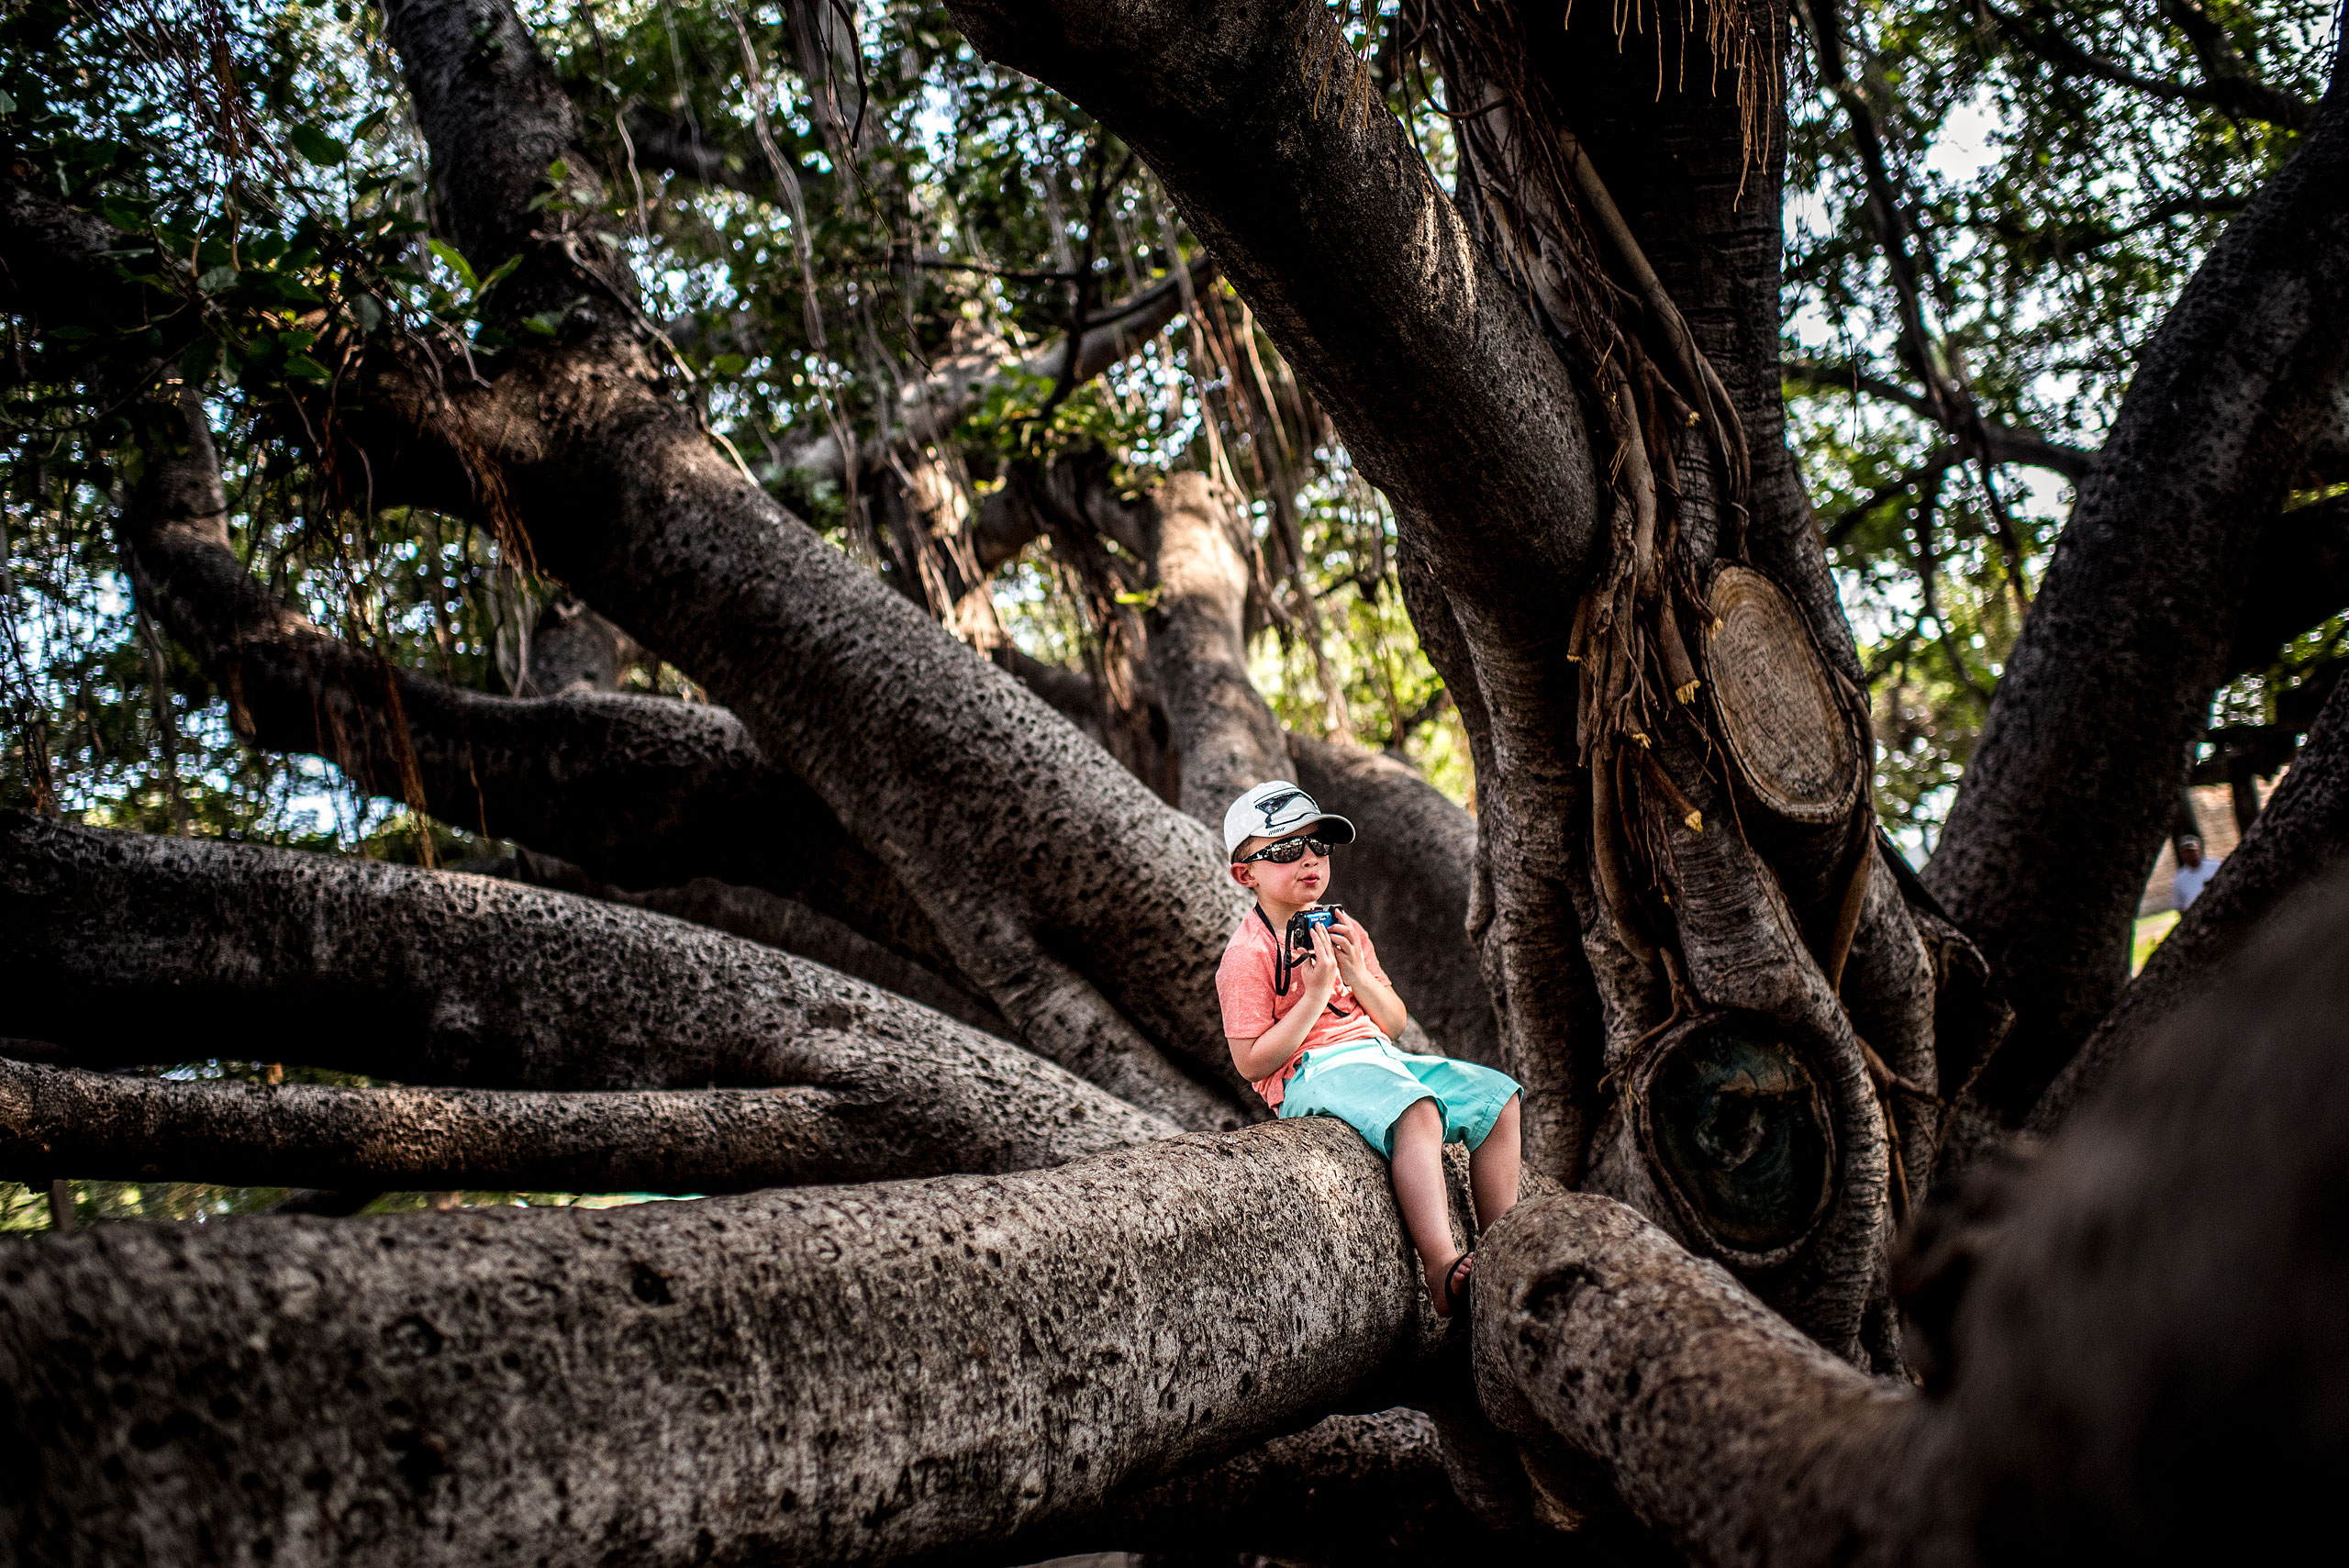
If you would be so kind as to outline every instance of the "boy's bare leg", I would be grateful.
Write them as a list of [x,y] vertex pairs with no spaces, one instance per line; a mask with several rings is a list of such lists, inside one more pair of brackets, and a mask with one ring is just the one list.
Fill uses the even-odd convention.
[[1491,1130],[1471,1156],[1471,1187],[1479,1231],[1492,1225],[1514,1205],[1519,1195],[1521,1160],[1520,1113],[1521,1095],[1513,1095],[1497,1118]]
[[1442,1118],[1434,1099],[1424,1099],[1411,1106],[1395,1124],[1392,1180],[1406,1229],[1419,1257],[1431,1297],[1442,1310],[1444,1274],[1459,1255],[1453,1235],[1442,1161]]

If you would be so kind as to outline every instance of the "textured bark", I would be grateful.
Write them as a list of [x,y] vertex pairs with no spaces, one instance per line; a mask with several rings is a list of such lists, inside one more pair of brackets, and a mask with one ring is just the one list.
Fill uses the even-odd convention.
[[2208,993],[2237,961],[2268,916],[2349,857],[2349,686],[2336,685],[2302,750],[2253,828],[2031,1112],[2026,1128],[2043,1135],[2057,1129],[2192,1001]]
[[0,1061],[0,1169],[24,1175],[125,1181],[190,1181],[362,1192],[468,1190],[579,1192],[725,1193],[816,1183],[859,1182],[1043,1167],[1175,1134],[1175,1126],[1024,1064],[877,1051],[868,1038],[810,1039],[823,1084],[763,1089],[559,1094],[480,1090],[178,1082]]
[[2349,1008],[2349,892],[2337,872],[2308,895],[2281,906],[2253,942],[2082,1108],[2021,1177],[2016,1210],[1960,1303],[1943,1451],[1924,1474],[1955,1474],[1955,1493],[1976,1510],[1960,1518],[1984,1562],[2277,1560],[2323,1524],[2324,1492],[2302,1487],[2349,1462],[2349,1324],[2337,1307],[2349,1284],[2349,1230],[2340,1223],[2340,1195],[2349,1175],[2349,1057],[2340,1050],[2341,1019]]
[[[529,530],[539,561],[726,702],[771,759],[808,782],[842,824],[918,897],[961,971],[1033,1048],[1088,1077],[1156,1057],[1159,1041],[1237,1094],[1207,977],[1240,909],[1205,831],[1171,810],[1034,697],[786,515],[702,437],[683,407],[659,394],[625,316],[590,301],[573,306],[566,347],[521,357],[491,387],[463,395],[458,406]],[[550,74],[527,36],[486,50],[477,11],[503,28],[512,20],[503,6],[436,1],[390,7],[389,21],[436,163],[466,168],[445,183],[477,202],[527,204],[531,175],[498,151],[516,134],[507,117],[533,95],[495,92],[495,83]],[[554,130],[571,133],[566,105],[556,105]],[[1232,1098],[1228,1120],[1250,1115]]]
[[632,892],[597,882],[577,866],[524,850],[514,860],[518,880],[651,910],[791,952],[855,977],[982,1030],[1010,1040],[1013,1031],[991,1007],[919,964],[874,942],[843,923],[810,906],[763,889],[698,877],[681,885]]
[[2336,1044],[2349,979],[2335,960],[2349,933],[2349,886],[2336,879],[2271,920],[2237,971],[2169,1025],[2028,1169],[1998,1173],[2012,1205],[1987,1238],[1976,1235],[1939,1397],[1854,1372],[1792,1330],[1715,1265],[1696,1261],[1629,1211],[1586,1194],[1523,1202],[1485,1238],[1479,1255],[1475,1362],[1480,1399],[1497,1426],[1529,1440],[1559,1439],[1597,1462],[1630,1507],[1692,1561],[1708,1564],[2054,1563],[2091,1560],[2264,1559],[2325,1523],[2322,1477],[2349,1456],[2349,1331],[2336,1307],[2349,1268],[2336,1197],[2349,1152],[2349,1062]]
[[1690,1561],[1713,1566],[1882,1561],[1906,1519],[1874,1518],[1871,1495],[1907,1468],[1922,1403],[1903,1384],[1876,1382],[1820,1349],[1765,1307],[1718,1265],[1697,1261],[1627,1207],[1591,1194],[1534,1199],[1514,1210],[1480,1249],[1475,1364],[1480,1397],[1494,1422],[1522,1439],[1556,1438],[1601,1464],[1622,1500]]
[[1040,1555],[1123,1548],[1174,1564],[1232,1558],[1341,1564],[1346,1568],[1412,1568],[1474,1556],[1498,1562],[1540,1561],[1555,1547],[1547,1540],[1494,1530],[1471,1515],[1454,1494],[1436,1425],[1419,1410],[1396,1409],[1371,1416],[1336,1416],[1209,1470],[1162,1484],[1112,1503],[1099,1518],[1022,1542],[1022,1551]]
[[1993,1114],[2016,1126],[2119,995],[2127,977],[2130,922],[2176,795],[2187,744],[2201,733],[2211,692],[2228,669],[2244,589],[2266,526],[2330,410],[2349,365],[2349,216],[2337,195],[2349,177],[2349,91],[2337,83],[2299,150],[2223,233],[2144,352],[2110,439],[2087,480],[1998,690],[1926,882],[2004,977],[2018,1011],[2017,1027],[1976,1089]]
[[608,1210],[484,1210],[359,1221],[261,1218],[0,1242],[0,1441],[38,1487],[0,1492],[1,1519],[23,1562],[249,1560],[262,1539],[276,1562],[886,1562],[923,1556],[1018,1561],[1023,1534],[1088,1518],[1130,1489],[1212,1463],[1378,1390],[1453,1343],[1428,1307],[1377,1159],[1348,1128],[1319,1118],[1162,1143],[1032,1174],[798,1191]]
[[[525,1089],[607,1090],[804,1084],[866,1088],[895,1062],[906,1069],[904,1114],[943,1127],[966,1122],[1008,1143],[1132,1110],[1015,1047],[791,955],[662,917],[495,880],[253,847],[104,832],[11,813],[0,820],[0,967],[12,1033],[66,1046],[75,1065],[286,1059],[403,1082]],[[1220,1106],[1170,1069],[1126,1086],[1194,1125],[1212,1125]]]
[[[1700,810],[1706,828],[1695,832],[1676,817],[1659,825],[1672,846],[1667,887],[1677,925],[1687,990],[1706,1007],[1755,1015],[1790,1041],[1821,1092],[1834,1145],[1827,1206],[1796,1253],[1780,1263],[1740,1262],[1742,1273],[1768,1304],[1834,1353],[1864,1364],[1877,1348],[1865,1342],[1865,1311],[1877,1288],[1891,1232],[1891,1155],[1883,1112],[1850,1018],[1808,949],[1802,921],[1753,840],[1727,827],[1732,816],[1684,740],[1667,736],[1657,757]],[[1687,1004],[1661,995],[1652,971],[1623,985],[1620,973],[1593,964],[1610,997],[1604,1072],[1619,1087],[1596,1131],[1585,1185],[1632,1206],[1693,1249],[1714,1251],[1697,1220],[1669,1199],[1637,1126],[1642,1091],[1635,1072]],[[1907,972],[1930,984],[1922,953],[1906,952]],[[1887,914],[1908,927],[1896,893]],[[1930,1032],[1920,1042],[1930,1062]]]
[[562,595],[548,602],[529,627],[511,684],[516,695],[526,697],[560,695],[572,691],[614,692],[626,670],[641,656],[641,651],[626,633],[572,595]]

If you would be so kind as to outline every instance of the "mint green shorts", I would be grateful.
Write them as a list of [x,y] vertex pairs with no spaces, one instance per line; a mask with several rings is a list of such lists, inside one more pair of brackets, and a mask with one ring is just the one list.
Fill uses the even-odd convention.
[[1405,1112],[1421,1100],[1434,1099],[1443,1118],[1443,1140],[1463,1142],[1472,1152],[1483,1142],[1520,1085],[1504,1073],[1476,1064],[1445,1058],[1406,1054],[1380,1037],[1308,1052],[1285,1088],[1278,1117],[1330,1116],[1346,1122],[1386,1159],[1393,1159],[1393,1127]]

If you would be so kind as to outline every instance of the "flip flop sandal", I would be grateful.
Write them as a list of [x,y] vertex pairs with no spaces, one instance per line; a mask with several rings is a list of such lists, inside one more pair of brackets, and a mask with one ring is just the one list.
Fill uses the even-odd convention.
[[1443,1296],[1444,1316],[1449,1318],[1469,1300],[1473,1284],[1473,1250],[1461,1254],[1448,1269],[1443,1278]]

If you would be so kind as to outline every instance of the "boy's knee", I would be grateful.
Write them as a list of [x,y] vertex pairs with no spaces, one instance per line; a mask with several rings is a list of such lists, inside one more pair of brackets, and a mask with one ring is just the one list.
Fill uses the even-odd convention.
[[1434,1098],[1423,1098],[1414,1103],[1397,1118],[1397,1127],[1398,1134],[1407,1132],[1418,1137],[1441,1136],[1442,1123],[1441,1111]]

